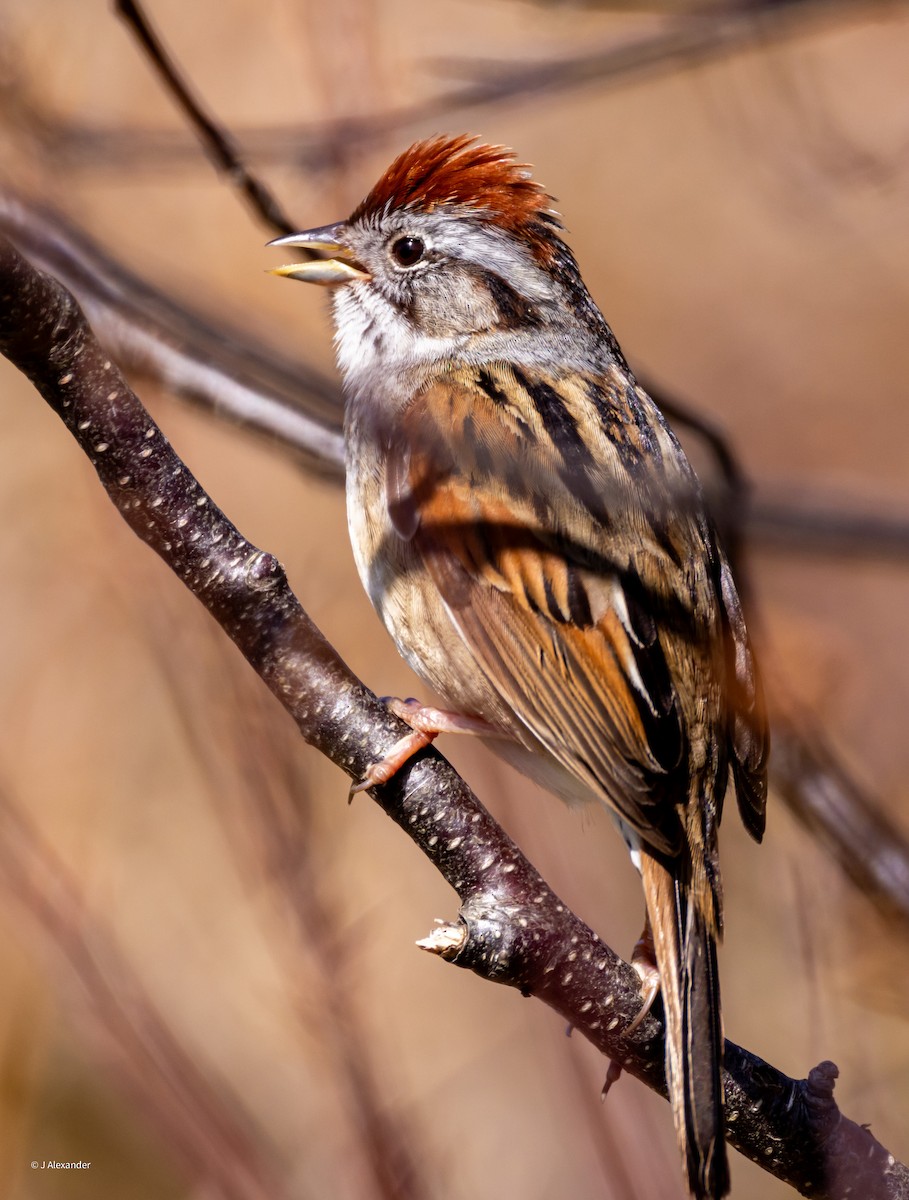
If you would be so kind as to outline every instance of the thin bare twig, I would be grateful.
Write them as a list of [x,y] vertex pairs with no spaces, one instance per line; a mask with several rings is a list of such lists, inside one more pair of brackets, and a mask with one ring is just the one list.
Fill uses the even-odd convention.
[[160,75],[165,86],[199,136],[206,154],[243,195],[254,214],[277,232],[285,234],[294,232],[295,228],[272,193],[259,178],[248,171],[232,139],[204,111],[151,26],[138,0],[116,0],[115,9],[134,33],[148,58]]

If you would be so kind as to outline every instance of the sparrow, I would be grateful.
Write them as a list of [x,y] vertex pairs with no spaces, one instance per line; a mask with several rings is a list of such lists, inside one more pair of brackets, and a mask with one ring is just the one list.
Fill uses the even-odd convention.
[[646,904],[646,929],[635,955],[647,1007],[659,988],[664,1009],[667,1084],[690,1193],[699,1200],[724,1196],[729,1187],[723,1116],[722,1031],[716,949],[723,925],[717,832],[730,773],[742,820],[758,842],[764,832],[768,736],[757,671],[730,565],[684,452],[655,403],[639,385],[583,280],[551,198],[512,151],[463,135],[433,137],[403,151],[346,221],[276,239],[271,245],[304,248],[312,257],[274,273],[331,287],[337,358],[345,386],[346,503],[354,557],[366,591],[404,658],[447,706],[439,711],[408,702],[396,706],[415,731],[378,762],[361,786],[382,782],[440,730],[478,732],[505,759],[570,803],[598,801],[609,809],[640,873]]

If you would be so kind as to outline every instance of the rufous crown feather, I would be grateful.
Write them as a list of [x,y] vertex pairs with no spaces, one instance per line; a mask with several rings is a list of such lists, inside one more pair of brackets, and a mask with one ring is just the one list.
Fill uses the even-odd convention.
[[474,134],[441,135],[416,143],[397,157],[351,216],[353,221],[378,217],[393,211],[410,209],[431,212],[441,206],[469,209],[478,217],[500,226],[509,233],[530,243],[539,258],[549,260],[552,252],[552,232],[562,228],[561,219],[544,187],[533,179],[529,165],[517,162],[514,152],[506,147],[480,143]]

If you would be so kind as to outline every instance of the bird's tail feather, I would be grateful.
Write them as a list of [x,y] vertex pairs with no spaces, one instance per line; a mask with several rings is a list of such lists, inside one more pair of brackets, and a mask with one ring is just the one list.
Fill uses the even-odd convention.
[[698,1200],[718,1200],[729,1191],[729,1180],[724,1131],[722,1072],[723,1040],[715,936],[704,913],[685,894],[676,875],[660,860],[642,852],[641,871],[660,979],[666,1026],[666,1076],[678,1141],[685,1164],[691,1195]]

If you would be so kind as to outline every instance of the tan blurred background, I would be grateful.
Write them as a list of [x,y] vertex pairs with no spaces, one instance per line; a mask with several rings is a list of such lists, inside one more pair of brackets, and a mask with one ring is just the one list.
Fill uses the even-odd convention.
[[[207,1197],[671,1200],[682,1195],[668,1107],[631,1079],[598,1101],[606,1064],[548,1010],[421,954],[412,944],[457,901],[411,844],[365,797],[347,808],[345,778],[299,742],[290,723],[190,597],[124,526],[65,430],[21,377],[1,361],[3,435],[0,439],[0,834],[0,1194],[13,1200],[180,1200]],[[909,12],[884,5],[837,10],[781,43],[769,35],[715,62],[424,121],[319,169],[263,168],[302,228],[344,216],[394,154],[420,134],[468,129],[516,147],[558,198],[586,278],[632,361],[723,426],[763,497],[821,497],[846,507],[909,518]],[[29,106],[90,127],[180,130],[182,124],[122,26],[100,1],[7,0],[0,10],[6,95],[2,174],[62,208],[137,271],[191,305],[330,371],[330,333],[320,294],[267,277],[266,237],[200,155],[123,162],[98,154],[47,156],[22,118]],[[729,929],[721,960],[727,1034],[797,1077],[825,1057],[840,1064],[839,1103],[905,1161],[909,1154],[909,951],[775,801],[764,847],[749,844],[730,808],[722,839]],[[151,17],[213,111],[230,127],[323,121],[414,105],[451,84],[440,57],[540,61],[658,31],[654,15],[489,0],[153,1]],[[752,547],[749,563],[766,666],[807,704],[853,771],[908,831],[909,563]],[[307,610],[358,674],[381,694],[419,692],[362,596],[348,549],[341,491],[304,476],[279,453],[143,384],[141,394],[197,477],[250,539],[278,554]],[[569,813],[467,743],[441,745],[559,893],[617,949],[629,952],[642,918],[639,886],[607,818]],[[782,1197],[790,1191],[733,1153],[735,1200]],[[30,1169],[50,1159],[91,1161],[83,1172]]]

